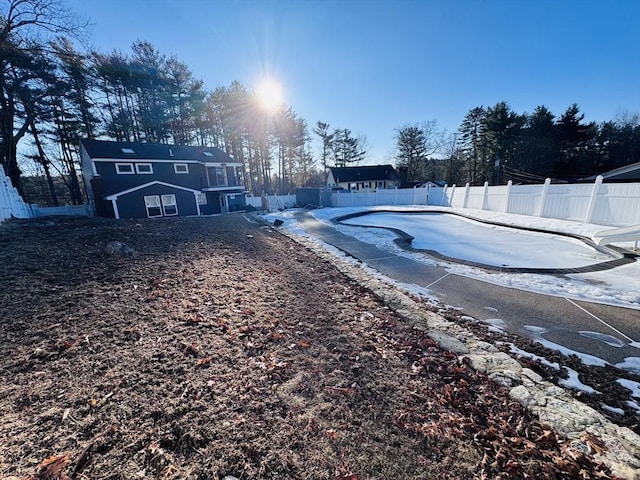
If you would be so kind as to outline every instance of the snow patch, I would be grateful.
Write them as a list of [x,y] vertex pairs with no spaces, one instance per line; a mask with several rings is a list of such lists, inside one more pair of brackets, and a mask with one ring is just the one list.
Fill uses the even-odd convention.
[[569,379],[559,379],[558,383],[566,387],[581,391],[590,394],[601,394],[597,391],[591,387],[583,383],[579,379],[578,372],[572,369],[565,366],[564,368],[568,371]]
[[640,374],[640,357],[626,357],[624,361],[625,362],[617,363],[615,366],[621,369],[633,371],[634,372]]
[[619,378],[617,381],[618,383],[632,392],[631,396],[636,398],[640,398],[640,383],[631,380]]
[[591,366],[605,366],[609,363],[599,357],[576,351],[562,345],[550,341],[543,338],[542,335],[548,331],[545,328],[533,326],[525,326],[523,329],[533,334],[532,339],[547,348],[558,351],[566,356],[575,355],[586,365]]
[[492,319],[485,319],[481,321],[489,325],[488,330],[494,332],[500,333],[504,333],[504,330],[506,326],[506,322],[501,319],[496,318]]
[[580,331],[579,334],[585,337],[600,341],[610,346],[619,348],[624,347],[625,343],[617,338],[610,335],[605,334],[597,332],[589,331]]
[[527,358],[537,361],[546,366],[559,370],[561,366],[556,362],[552,362],[543,357],[537,355],[526,351],[521,349],[513,344],[509,343],[511,353],[514,353]]

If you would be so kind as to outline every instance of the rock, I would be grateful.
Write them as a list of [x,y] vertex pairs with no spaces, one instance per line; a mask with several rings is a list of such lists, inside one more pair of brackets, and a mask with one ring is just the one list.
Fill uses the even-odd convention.
[[442,349],[450,351],[456,353],[460,354],[464,354],[469,353],[468,348],[458,339],[446,334],[442,332],[435,331],[427,332],[427,336],[437,342]]
[[131,256],[135,251],[133,248],[122,242],[118,241],[111,241],[106,244],[105,251],[109,256]]
[[522,385],[520,385],[511,389],[509,393],[512,398],[525,407],[529,408],[535,405],[536,401],[527,388]]
[[276,219],[275,221],[274,219],[273,225],[277,227],[283,225],[284,222],[282,220],[278,219]]

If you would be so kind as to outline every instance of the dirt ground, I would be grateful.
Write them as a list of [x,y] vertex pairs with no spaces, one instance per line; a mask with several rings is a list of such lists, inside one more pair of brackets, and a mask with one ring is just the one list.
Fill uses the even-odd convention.
[[[127,221],[123,220],[60,218],[7,221],[0,228],[0,478],[39,480],[71,479],[331,479],[335,480],[406,479],[534,478],[539,479],[615,478],[586,451],[579,451],[512,401],[505,390],[438,346],[330,264],[268,226],[252,223],[240,214],[214,217]],[[584,439],[592,453],[602,447],[594,437]]]

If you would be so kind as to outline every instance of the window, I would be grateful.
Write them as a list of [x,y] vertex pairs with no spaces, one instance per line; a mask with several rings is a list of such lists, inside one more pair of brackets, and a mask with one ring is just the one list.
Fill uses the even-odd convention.
[[136,169],[136,173],[141,174],[153,174],[153,170],[152,165],[151,163],[136,163],[135,165]]
[[176,200],[175,194],[167,194],[161,196],[162,205],[165,217],[166,216],[178,215]]
[[206,151],[202,153],[204,154],[203,155],[207,157],[214,157],[214,154],[211,152]]
[[377,188],[384,188],[384,181],[378,181],[377,184]]
[[133,149],[129,148],[121,148],[121,152],[124,154],[134,154],[136,153]]
[[154,195],[152,196],[144,196],[144,200],[147,212],[147,216],[150,218],[155,217],[161,217],[162,213],[160,199],[159,195]]
[[135,174],[134,167],[132,163],[116,163],[115,165],[117,174]]
[[350,183],[349,186],[349,190],[357,190],[357,183]]
[[174,164],[174,172],[177,174],[188,174],[189,172],[188,164]]
[[197,197],[198,204],[201,205],[206,205],[207,203],[207,198],[206,193],[199,193]]

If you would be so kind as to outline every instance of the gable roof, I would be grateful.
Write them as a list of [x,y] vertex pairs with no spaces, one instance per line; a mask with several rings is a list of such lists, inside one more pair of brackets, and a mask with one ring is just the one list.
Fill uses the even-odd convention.
[[371,181],[394,180],[399,180],[398,172],[390,165],[378,165],[376,166],[346,167],[330,167],[330,170],[336,183],[352,182]]
[[151,143],[131,142],[122,142],[82,139],[81,143],[92,159],[118,159],[131,161],[140,160],[194,161],[205,163],[211,162],[216,163],[234,163],[233,158],[217,147],[189,146]]

